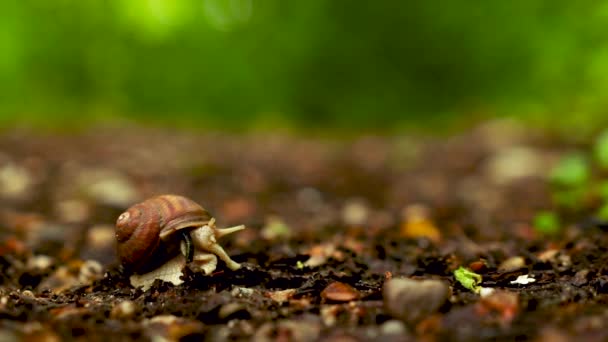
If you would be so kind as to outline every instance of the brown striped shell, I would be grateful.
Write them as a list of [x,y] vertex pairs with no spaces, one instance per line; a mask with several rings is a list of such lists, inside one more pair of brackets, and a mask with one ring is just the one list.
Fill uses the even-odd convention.
[[145,273],[159,266],[179,252],[180,234],[175,234],[180,230],[203,226],[210,221],[211,215],[202,207],[193,201],[185,197],[176,195],[160,195],[134,205],[118,217],[116,224],[117,251],[120,262],[128,269],[138,273]]

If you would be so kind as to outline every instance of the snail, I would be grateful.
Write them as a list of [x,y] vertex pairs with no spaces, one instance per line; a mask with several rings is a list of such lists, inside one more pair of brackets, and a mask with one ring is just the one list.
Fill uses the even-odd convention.
[[243,225],[220,229],[215,226],[215,219],[201,206],[188,198],[177,195],[161,195],[146,200],[129,208],[118,217],[116,224],[117,254],[121,263],[127,271],[133,273],[130,279],[132,286],[148,288],[155,279],[161,279],[178,285],[183,282],[180,278],[183,269],[187,262],[190,269],[195,272],[211,273],[217,268],[218,256],[230,270],[238,270],[241,266],[230,258],[217,241],[220,237],[245,229]]

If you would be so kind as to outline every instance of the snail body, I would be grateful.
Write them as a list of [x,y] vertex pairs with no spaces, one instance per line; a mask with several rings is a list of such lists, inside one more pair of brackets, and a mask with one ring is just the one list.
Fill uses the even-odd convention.
[[155,270],[181,254],[186,257],[186,261],[192,261],[192,269],[196,272],[203,272],[208,274],[214,271],[217,264],[217,257],[224,261],[229,268],[233,270],[240,269],[240,265],[232,260],[217,242],[220,237],[244,229],[244,226],[221,229],[215,227],[215,219],[201,206],[195,202],[185,197],[177,195],[160,195],[134,205],[128,209],[118,217],[116,224],[117,254],[120,261],[127,270],[137,274],[144,274]]

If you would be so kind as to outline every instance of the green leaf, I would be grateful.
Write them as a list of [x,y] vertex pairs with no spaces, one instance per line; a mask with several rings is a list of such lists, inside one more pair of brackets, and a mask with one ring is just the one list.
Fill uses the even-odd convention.
[[482,280],[482,276],[467,269],[461,266],[457,269],[454,272],[455,279],[464,287],[478,294],[481,289],[478,285]]
[[599,166],[604,169],[608,169],[608,131],[604,131],[597,139],[594,148],[594,157]]
[[585,157],[581,154],[576,153],[567,156],[561,159],[551,172],[549,178],[552,184],[561,187],[577,187],[586,183],[589,177],[589,166]]
[[608,203],[604,203],[598,210],[596,213],[596,215],[599,219],[603,220],[608,221]]
[[534,225],[535,230],[541,233],[545,234],[549,234],[549,235],[558,233],[560,230],[560,224],[558,216],[554,212],[548,211],[544,211],[538,213],[534,218],[533,227]]

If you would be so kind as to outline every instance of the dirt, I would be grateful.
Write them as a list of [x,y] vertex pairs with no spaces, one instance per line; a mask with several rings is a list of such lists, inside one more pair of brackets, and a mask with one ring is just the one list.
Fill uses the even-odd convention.
[[[70,135],[46,134],[24,130],[6,131],[0,138],[0,340],[100,340],[213,340],[300,341],[437,340],[473,341],[482,340],[607,340],[608,306],[608,239],[602,225],[588,224],[593,203],[587,203],[579,212],[566,212],[560,233],[550,236],[537,232],[531,223],[537,211],[553,208],[546,180],[548,169],[570,146],[561,139],[506,122],[492,122],[454,137],[442,138],[368,136],[347,140],[259,134],[246,135],[182,132],[137,127],[103,128]],[[146,293],[129,285],[129,276],[116,261],[114,231],[115,218],[132,204],[162,192],[186,195],[207,208],[222,226],[245,224],[247,229],[222,240],[222,245],[242,268],[234,272],[221,263],[210,276],[184,271],[184,285],[176,286],[158,281]],[[434,292],[403,296],[393,303],[384,300],[383,285],[395,278],[438,280],[449,286],[448,298],[412,319],[397,313],[401,305],[430,303]],[[481,275],[484,292],[479,295],[456,281],[453,272],[462,265]]]

